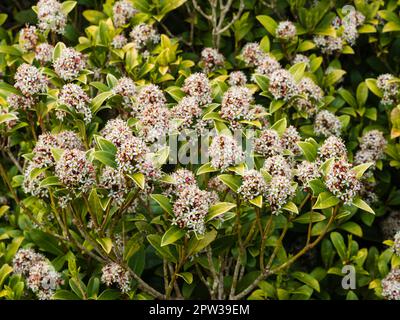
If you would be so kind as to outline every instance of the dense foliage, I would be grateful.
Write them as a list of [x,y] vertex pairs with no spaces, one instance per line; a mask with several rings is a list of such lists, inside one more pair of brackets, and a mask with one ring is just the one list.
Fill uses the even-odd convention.
[[[0,5],[0,176],[0,298],[8,299],[400,299],[400,140],[400,69],[400,19],[397,0],[316,1],[300,0],[144,0],[68,1],[46,0],[18,2],[5,0]],[[349,271],[355,281],[347,288],[342,281]]]

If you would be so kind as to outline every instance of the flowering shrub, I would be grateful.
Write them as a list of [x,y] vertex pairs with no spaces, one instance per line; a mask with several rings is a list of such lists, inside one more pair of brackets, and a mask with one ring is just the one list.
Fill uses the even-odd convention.
[[[29,9],[35,21],[21,21],[21,15],[0,14],[0,68],[2,79],[0,87],[0,297],[7,299],[314,299],[400,299],[400,194],[398,182],[400,163],[400,127],[398,61],[400,20],[397,5],[389,1],[331,1],[179,0],[108,0],[90,8],[80,1],[40,0]],[[342,287],[343,265],[354,266],[355,287]]]

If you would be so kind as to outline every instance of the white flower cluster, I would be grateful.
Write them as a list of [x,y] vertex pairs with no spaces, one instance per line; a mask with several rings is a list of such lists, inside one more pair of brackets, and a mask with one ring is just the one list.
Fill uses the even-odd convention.
[[354,45],[359,35],[358,32],[357,28],[363,24],[365,20],[365,16],[360,12],[355,10],[350,10],[348,14],[344,17],[342,22],[343,30],[342,36],[346,41],[349,45]]
[[122,0],[120,1],[116,1],[113,6],[112,11],[113,9],[113,20],[115,27],[119,28],[123,26],[128,23],[131,18],[138,12],[133,6],[132,2],[128,0]]
[[126,178],[122,172],[109,166],[105,166],[103,170],[100,177],[100,186],[108,191],[108,196],[114,200],[117,205],[122,205],[124,200],[124,196],[129,192],[128,186],[128,182]]
[[223,67],[225,61],[224,57],[217,49],[211,48],[204,48],[201,53],[201,62],[204,72],[207,73],[211,72],[220,67]]
[[302,152],[297,144],[299,141],[300,143],[301,137],[296,127],[295,127],[291,125],[290,126],[286,128],[280,139],[280,142],[284,150],[288,150],[294,154],[292,155],[298,155]]
[[247,43],[243,48],[241,54],[242,57],[244,62],[248,65],[256,66],[259,64],[266,54],[262,51],[258,43],[252,42],[254,43]]
[[288,178],[292,178],[292,169],[290,164],[286,159],[286,158],[281,155],[276,155],[274,156],[269,157],[265,160],[263,168],[271,175],[274,176],[280,175],[278,176],[284,176]]
[[28,52],[32,50],[36,47],[38,41],[37,28],[34,26],[26,26],[25,28],[21,29],[19,37],[19,42],[25,52]]
[[107,122],[105,126],[101,131],[100,133],[105,139],[110,141],[111,142],[118,148],[126,141],[130,139],[133,135],[131,128],[128,126],[127,122],[121,119],[117,118],[116,119],[112,119]]
[[171,109],[171,115],[173,118],[182,120],[181,128],[189,129],[197,120],[199,120],[202,114],[202,110],[200,106],[197,98],[192,96],[185,96],[180,100],[178,104]]
[[34,66],[24,63],[18,67],[14,77],[15,81],[14,87],[20,90],[24,95],[29,96],[44,92],[46,91],[48,82],[47,78],[41,73],[41,71]]
[[171,113],[169,108],[163,105],[158,107],[157,104],[149,104],[139,113],[138,117],[139,121],[138,123],[140,130],[138,135],[143,138],[147,142],[153,142],[160,138],[164,136],[169,132],[170,124]]
[[265,157],[269,157],[281,154],[282,150],[282,146],[279,135],[275,130],[271,129],[266,129],[262,130],[259,137],[255,139],[254,144],[254,150]]
[[56,0],[39,0],[37,4],[37,13],[39,22],[38,27],[43,31],[52,31],[60,34],[64,33],[67,21],[67,16],[63,12],[61,3]]
[[294,65],[298,63],[306,63],[307,67],[308,70],[310,66],[310,58],[305,55],[301,54],[296,54],[292,61],[293,66]]
[[287,176],[277,175],[272,177],[271,181],[269,182],[266,197],[270,206],[271,210],[273,214],[279,214],[282,208],[295,194],[296,189],[294,185],[292,185],[292,181]]
[[7,98],[7,102],[10,108],[14,110],[23,110],[25,111],[32,108],[37,102],[36,98],[32,96],[22,96],[15,94],[10,94]]
[[40,43],[35,49],[35,57],[41,64],[45,64],[52,61],[53,54],[54,50],[54,47],[51,45],[47,43]]
[[141,89],[136,99],[136,101],[138,105],[138,111],[141,111],[148,107],[159,108],[164,106],[166,102],[166,100],[165,96],[163,92],[157,85],[151,84],[141,88]]
[[127,38],[123,35],[117,35],[113,37],[111,44],[114,49],[122,49],[128,42]]
[[47,260],[42,254],[37,253],[31,249],[19,249],[15,255],[12,262],[13,264],[13,271],[15,274],[19,274],[25,277],[28,288],[32,290],[41,300],[46,300],[51,299],[59,285],[63,283],[61,276]]
[[[88,104],[90,103],[90,99],[86,93],[85,93],[81,87],[75,84],[67,84],[62,87],[58,98],[60,105],[65,105],[75,112],[83,115],[85,123],[90,123],[92,116],[91,110]],[[65,116],[65,112],[59,109],[57,113],[57,118],[63,120]]]
[[204,73],[193,73],[189,77],[185,79],[182,89],[187,95],[197,98],[200,104],[200,105],[204,105],[208,104],[212,102],[211,93],[211,87],[210,82],[207,77]]
[[330,135],[338,136],[340,135],[341,127],[341,123],[338,117],[337,117],[331,112],[327,110],[322,110],[316,115],[314,123],[314,130],[315,134],[320,135],[327,137],[332,136]]
[[275,34],[276,38],[281,39],[287,41],[293,40],[297,34],[297,30],[295,25],[290,21],[280,21],[275,31]]
[[346,204],[351,204],[354,198],[354,197],[358,195],[361,189],[361,185],[360,181],[356,177],[355,172],[351,170],[353,166],[345,160],[338,160],[332,165],[325,178],[326,187],[337,197],[342,200]]
[[230,86],[245,86],[247,82],[247,78],[244,72],[240,71],[234,71],[229,74],[229,78],[228,83]]
[[329,136],[324,142],[318,151],[319,161],[321,163],[331,158],[333,158],[336,160],[341,160],[339,159],[347,160],[347,151],[346,146],[341,138],[334,136]]
[[400,230],[400,211],[396,210],[393,210],[381,221],[380,226],[384,239],[390,239],[394,237],[396,233]]
[[260,172],[256,170],[247,170],[242,177],[243,181],[242,184],[237,191],[245,200],[251,200],[261,195],[264,195],[267,190],[267,186],[266,182],[264,178]]
[[298,165],[296,169],[296,175],[298,179],[302,184],[305,190],[309,188],[309,183],[310,181],[321,177],[318,166],[315,162],[310,162],[305,160],[298,164]]
[[342,38],[338,37],[320,35],[316,35],[315,37],[314,35],[313,41],[317,47],[319,47],[322,53],[330,55],[338,52],[342,51],[343,47],[343,42]]
[[382,296],[387,299],[390,300],[400,300],[400,268],[396,268],[391,270],[387,276],[381,281],[382,291]]
[[86,63],[82,54],[74,49],[72,48],[65,48],[61,53],[59,57],[53,62],[53,66],[55,71],[62,79],[66,81],[70,81],[76,78],[79,74],[85,67]]
[[119,264],[112,262],[106,265],[102,268],[102,272],[101,281],[107,285],[107,286],[111,286],[112,284],[116,284],[123,293],[125,293],[129,292],[130,288],[130,283],[131,279],[128,271],[124,270]]
[[241,86],[235,86],[231,87],[224,93],[221,104],[220,116],[231,123],[243,119],[247,115],[250,107],[251,102],[253,101],[253,97],[251,91],[247,87]]
[[160,40],[160,36],[155,28],[151,25],[143,23],[141,23],[133,28],[129,35],[130,35],[131,38],[135,46],[138,50],[142,49],[148,45],[151,44],[155,44],[159,42]]
[[61,157],[57,162],[55,168],[55,174],[59,179],[68,189],[77,190],[83,192],[88,192],[93,185],[95,184],[96,180],[96,174],[94,166],[87,160],[85,152],[77,149],[68,149],[64,151]]
[[280,70],[281,66],[279,62],[273,57],[269,54],[263,54],[262,58],[257,62],[255,72],[256,73],[269,77],[276,71]]
[[243,161],[244,155],[237,142],[234,138],[226,135],[217,135],[213,140],[210,146],[209,153],[211,160],[211,167],[225,171],[228,167],[236,165]]
[[390,105],[396,103],[399,89],[399,84],[394,76],[390,74],[381,74],[377,79],[376,86],[381,90],[383,95],[381,99],[381,103],[385,105]]
[[210,192],[202,190],[200,190],[196,184],[189,184],[180,191],[177,198],[174,203],[173,210],[175,217],[172,223],[181,228],[186,228],[190,231],[193,231],[198,234],[204,234],[206,228],[204,219],[208,213],[210,207],[216,199],[212,197]]
[[142,139],[139,138],[132,135],[126,140],[122,141],[121,145],[118,149],[116,155],[116,161],[119,167],[119,169],[125,173],[133,173],[141,168],[141,166],[145,161],[145,157],[149,150],[145,144]]
[[278,69],[271,74],[269,80],[269,90],[270,92],[276,100],[282,99],[288,101],[293,97],[299,93],[298,87],[291,73],[285,69]]
[[371,130],[364,134],[361,139],[360,146],[360,150],[356,151],[354,163],[359,164],[370,162],[374,163],[379,160],[383,158],[385,149],[387,142],[383,135],[382,131],[376,130]]
[[131,78],[127,77],[123,77],[119,79],[118,78],[118,82],[114,88],[113,86],[112,92],[121,96],[122,96],[123,100],[123,105],[129,107],[133,108],[133,105],[131,99],[135,96],[136,92],[136,87],[134,82]]

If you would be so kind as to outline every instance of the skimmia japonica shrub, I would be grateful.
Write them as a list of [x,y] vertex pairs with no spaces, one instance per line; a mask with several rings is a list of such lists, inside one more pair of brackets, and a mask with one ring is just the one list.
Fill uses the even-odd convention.
[[[400,195],[399,186],[400,150],[399,71],[400,19],[396,1],[357,1],[155,0],[107,0],[88,5],[88,1],[41,0],[17,14],[5,10],[0,15],[0,176],[0,298],[10,299],[400,299]],[[342,280],[344,276],[352,277],[348,287]]]

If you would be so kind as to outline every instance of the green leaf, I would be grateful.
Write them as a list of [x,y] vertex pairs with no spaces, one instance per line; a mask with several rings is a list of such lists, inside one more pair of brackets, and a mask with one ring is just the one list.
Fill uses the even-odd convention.
[[376,79],[366,79],[365,82],[369,90],[373,93],[380,98],[382,98],[383,94],[381,90],[377,87],[376,83]]
[[171,86],[165,89],[165,90],[176,102],[180,102],[185,95],[185,94],[180,87],[175,86]]
[[173,213],[172,206],[169,201],[169,200],[166,196],[159,194],[151,194],[150,197],[154,200],[168,213],[173,216]]
[[61,12],[66,15],[72,11],[76,5],[78,3],[75,1],[63,1],[61,5]]
[[97,241],[101,246],[106,253],[108,254],[110,253],[113,246],[112,240],[109,238],[106,237],[102,238],[98,238]]
[[206,247],[212,242],[214,241],[218,233],[216,230],[212,229],[212,230],[204,234],[203,238],[202,239],[198,239],[195,237],[191,237],[189,241],[188,248],[188,255],[193,255],[201,251]]
[[15,114],[9,113],[4,114],[0,115],[0,124],[14,120],[18,120],[18,118]]
[[84,10],[82,14],[86,20],[95,25],[99,24],[100,20],[105,19],[108,17],[102,12],[95,10]]
[[317,280],[312,276],[306,273],[297,271],[292,273],[292,276],[298,280],[309,286],[318,292],[320,292],[320,288],[318,280]]
[[353,200],[352,204],[357,207],[365,211],[370,213],[375,214],[374,210],[364,201],[361,198],[357,197]]
[[303,153],[307,161],[312,162],[314,162],[317,156],[317,147],[313,144],[309,142],[303,141],[299,142],[296,144],[299,146]]
[[143,190],[145,187],[145,175],[139,172],[137,173],[127,175],[134,181],[137,186]]
[[273,130],[277,131],[279,135],[282,135],[285,131],[287,127],[287,122],[286,118],[283,118],[279,120],[272,125],[270,129]]
[[256,18],[264,27],[271,35],[275,37],[275,33],[277,26],[277,22],[272,18],[266,15],[258,15],[260,16],[256,16]]
[[282,205],[282,209],[293,213],[298,214],[299,212],[297,207],[295,203],[291,202],[286,203],[283,207]]
[[198,170],[197,169],[196,175],[200,175],[211,172],[215,172],[218,171],[218,170],[212,167],[210,162],[203,164]]
[[7,264],[3,264],[1,268],[0,269],[0,288],[2,288],[2,286],[5,280],[10,273],[12,273],[13,269],[12,267]]
[[57,176],[51,176],[42,180],[40,184],[40,187],[44,187],[55,186],[61,185],[61,183]]
[[176,226],[171,226],[165,233],[162,238],[161,241],[161,247],[174,243],[178,240],[182,238],[186,233],[186,230],[180,228]]
[[256,198],[249,200],[249,202],[256,206],[260,208],[262,208],[263,204],[263,199],[262,195],[257,196]]
[[368,98],[368,87],[365,82],[362,82],[358,85],[356,93],[357,103],[360,107],[364,106]]
[[288,71],[292,74],[294,79],[296,82],[300,81],[303,76],[307,66],[308,65],[304,62],[299,62],[301,63],[296,63],[296,64],[290,67]]
[[240,177],[227,174],[222,174],[218,176],[218,179],[224,183],[226,185],[232,190],[235,192],[238,190],[241,184],[241,179]]
[[98,135],[95,135],[94,137],[97,144],[102,151],[105,151],[111,153],[115,155],[117,151],[117,149],[115,145],[113,143]]
[[361,178],[366,170],[371,167],[374,163],[371,162],[367,163],[361,164],[351,169],[355,174],[357,179],[361,179]]
[[66,290],[58,290],[52,297],[52,299],[57,300],[79,300],[80,298],[74,293],[70,291]]
[[259,74],[254,74],[253,76],[255,81],[262,91],[268,91],[269,85],[269,80],[266,76]]
[[115,154],[105,151],[101,150],[99,151],[94,151],[93,153],[93,157],[102,163],[115,169],[118,167],[118,166],[115,160]]
[[359,237],[362,237],[363,235],[362,229],[357,223],[350,221],[347,222],[339,226],[339,228],[346,231]]
[[347,256],[346,252],[346,248],[343,237],[340,233],[336,232],[332,232],[330,235],[331,240],[337,252],[342,260],[343,261],[345,261]]
[[193,277],[192,273],[188,272],[180,272],[182,273],[178,273],[177,276],[181,277],[187,284],[191,284],[193,281]]
[[294,219],[294,222],[305,224],[317,222],[325,220],[326,218],[324,215],[317,212],[310,211],[312,212],[308,212]]
[[323,192],[319,194],[316,202],[314,206],[313,205],[313,209],[324,209],[332,207],[340,203],[340,199],[339,199],[331,193],[329,192]]
[[111,91],[107,91],[99,94],[92,100],[92,112],[95,114],[100,108],[104,102],[105,101],[114,95],[115,94]]
[[237,205],[229,202],[221,202],[211,206],[209,210],[208,214],[205,219],[206,222],[210,221],[210,220],[227,212],[233,208]]

